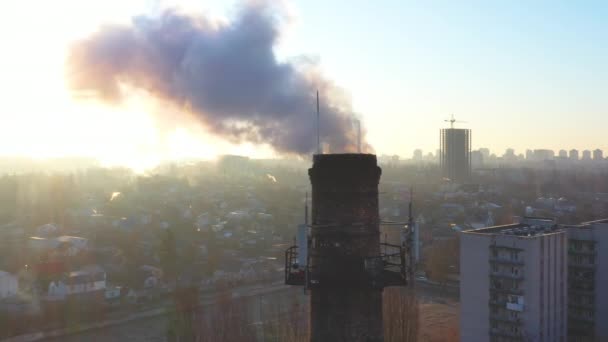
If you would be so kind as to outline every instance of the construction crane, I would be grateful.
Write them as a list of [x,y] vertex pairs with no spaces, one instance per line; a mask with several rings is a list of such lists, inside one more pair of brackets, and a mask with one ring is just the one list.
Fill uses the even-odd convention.
[[453,113],[451,116],[451,119],[447,120],[443,120],[446,122],[449,122],[451,127],[449,128],[453,129],[454,127],[454,123],[466,123],[466,121],[459,121],[455,120]]

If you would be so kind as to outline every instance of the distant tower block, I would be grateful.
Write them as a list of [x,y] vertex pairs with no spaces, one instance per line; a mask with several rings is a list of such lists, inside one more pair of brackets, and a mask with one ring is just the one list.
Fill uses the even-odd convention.
[[374,288],[370,286],[364,264],[366,258],[380,255],[378,195],[378,184],[382,170],[377,166],[375,155],[361,154],[336,154],[332,155],[314,155],[314,166],[308,171],[312,185],[312,220],[310,258],[311,273],[318,284],[312,284],[310,294],[310,324],[311,342],[329,341],[383,341],[382,302],[382,288]]
[[450,129],[442,129],[440,135],[440,161],[443,177],[458,182],[465,182],[469,180],[471,172],[471,131],[467,129],[448,128]]

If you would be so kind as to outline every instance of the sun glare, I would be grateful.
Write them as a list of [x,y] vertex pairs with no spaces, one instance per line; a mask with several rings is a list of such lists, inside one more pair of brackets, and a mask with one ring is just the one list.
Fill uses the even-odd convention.
[[[36,158],[50,158],[72,156],[94,157],[104,165],[120,165],[143,171],[157,165],[162,161],[190,158],[212,159],[220,153],[236,151],[251,152],[252,146],[233,146],[206,135],[203,128],[189,120],[181,126],[173,121],[169,127],[164,127],[165,122],[154,116],[162,107],[150,97],[135,91],[131,92],[124,103],[114,106],[101,103],[97,101],[77,98],[69,91],[65,78],[65,62],[69,45],[76,39],[83,37],[105,24],[128,22],[133,14],[141,13],[142,9],[157,10],[147,1],[119,1],[89,2],[65,0],[56,2],[23,1],[10,3],[8,9],[0,13],[0,39],[8,45],[1,57],[0,69],[3,79],[0,83],[0,93],[10,95],[3,98],[2,120],[4,129],[0,139],[0,154]],[[66,20],[66,9],[79,15],[72,15]]]

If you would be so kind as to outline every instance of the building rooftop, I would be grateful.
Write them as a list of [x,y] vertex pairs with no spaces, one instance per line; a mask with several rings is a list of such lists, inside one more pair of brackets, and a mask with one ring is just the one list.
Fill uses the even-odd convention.
[[55,239],[62,242],[85,241],[88,239],[81,237],[73,236],[63,235],[65,236],[60,236]]
[[554,219],[550,218],[530,217],[526,217],[519,223],[488,227],[467,231],[463,233],[470,233],[494,235],[508,235],[526,237],[531,237],[541,235],[554,233],[559,230],[559,229]]
[[76,277],[89,276],[95,275],[97,274],[104,273],[104,269],[97,265],[88,265],[86,266],[85,266],[79,270],[70,272],[69,275],[70,278]]
[[591,225],[592,224],[597,223],[601,224],[606,223],[608,223],[608,218],[603,218],[605,219],[600,219],[592,221],[584,222],[581,223],[581,226]]

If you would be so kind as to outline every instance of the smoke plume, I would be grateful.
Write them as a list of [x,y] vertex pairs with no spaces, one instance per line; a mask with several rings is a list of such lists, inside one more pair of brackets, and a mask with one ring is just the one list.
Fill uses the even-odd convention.
[[[118,103],[125,98],[125,86],[143,90],[155,97],[190,111],[212,133],[234,142],[248,142],[271,145],[278,152],[303,154],[316,150],[316,91],[319,90],[321,101],[321,140],[330,146],[331,152],[351,152],[356,150],[357,139],[349,101],[338,95],[341,91],[319,73],[314,63],[283,62],[278,60],[273,49],[280,35],[279,18],[276,11],[259,2],[244,5],[231,23],[217,24],[203,17],[186,15],[173,10],[168,10],[154,17],[135,17],[129,25],[104,27],[87,38],[72,44],[68,60],[68,81],[73,90],[88,92],[107,102]],[[370,149],[364,142],[363,149]]]

